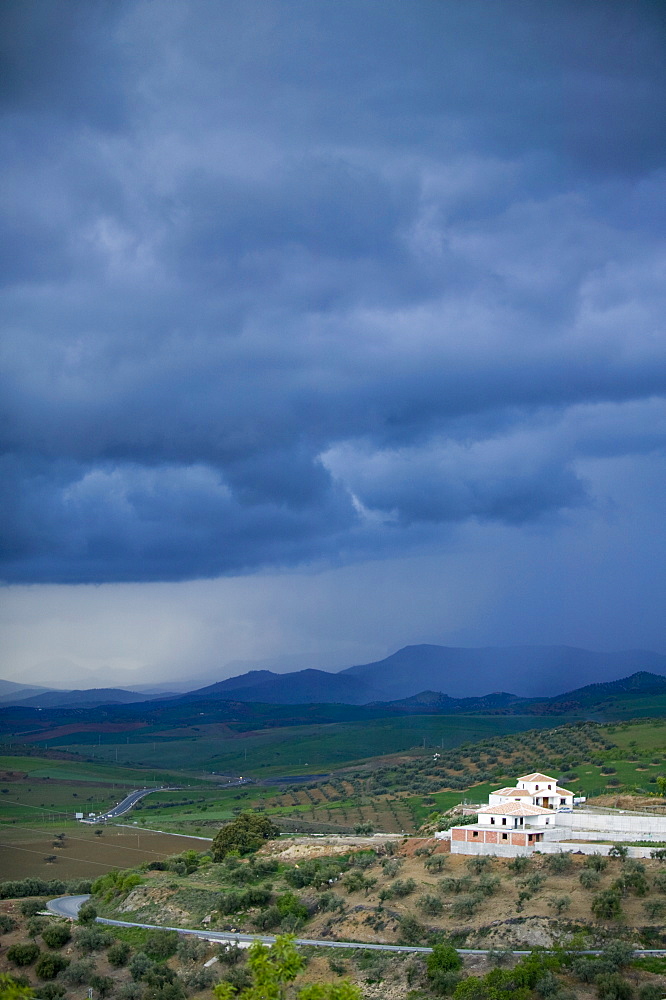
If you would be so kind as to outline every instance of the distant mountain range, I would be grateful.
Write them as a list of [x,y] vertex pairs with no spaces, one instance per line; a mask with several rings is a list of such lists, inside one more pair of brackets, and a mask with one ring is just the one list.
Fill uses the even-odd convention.
[[[568,697],[561,694],[563,689],[580,690],[578,684],[606,687],[610,681],[629,685],[633,677],[666,675],[666,656],[652,652],[636,651],[601,653],[565,646],[536,646],[465,648],[413,644],[377,662],[353,666],[336,673],[308,668],[283,675],[267,670],[253,670],[182,695],[108,689],[63,692],[20,688],[14,694],[0,686],[1,704],[40,708],[113,705],[168,701],[172,704],[226,701],[280,705],[333,704],[356,706],[413,701],[416,711],[434,710],[427,705],[438,705],[437,711],[476,711],[506,709],[517,701],[528,699],[550,704],[554,695],[559,705]],[[484,694],[510,690],[518,694]],[[463,700],[468,707],[452,707]]]

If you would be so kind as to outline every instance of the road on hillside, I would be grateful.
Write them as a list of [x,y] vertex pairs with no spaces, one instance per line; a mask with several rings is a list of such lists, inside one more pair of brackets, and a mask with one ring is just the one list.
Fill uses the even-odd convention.
[[[97,917],[97,922],[108,925],[123,927],[135,927],[151,930],[164,930],[175,931],[180,934],[200,937],[206,940],[223,943],[250,943],[254,941],[271,944],[277,939],[273,936],[248,934],[183,928],[115,920]],[[299,945],[343,949],[379,950],[393,952],[430,953],[433,948],[421,946],[394,945],[298,938],[295,943]],[[55,915],[75,919],[81,905],[90,899],[90,895],[60,897],[47,902],[47,909]],[[635,949],[635,956],[666,955],[666,949]],[[485,955],[489,953],[489,949],[468,949],[458,948],[459,954]],[[580,950],[575,954],[594,955],[602,954],[601,950]],[[531,954],[531,950],[514,950],[510,953],[518,956]]]
[[142,798],[154,792],[165,791],[179,790],[178,788],[170,786],[163,786],[165,787],[136,790],[127,795],[123,800],[110,810],[98,816],[95,821],[105,821],[113,819],[125,814]]

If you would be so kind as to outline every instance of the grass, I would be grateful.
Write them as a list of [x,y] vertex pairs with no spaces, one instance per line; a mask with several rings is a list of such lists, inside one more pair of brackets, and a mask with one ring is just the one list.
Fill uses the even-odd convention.
[[466,742],[552,725],[552,721],[528,716],[419,716],[374,719],[368,721],[280,727],[251,731],[239,735],[224,733],[191,737],[189,729],[187,739],[177,739],[178,730],[172,730],[173,740],[109,743],[109,733],[102,745],[60,743],[61,749],[74,749],[84,754],[93,753],[109,762],[116,759],[130,765],[179,767],[186,762],[189,770],[200,769],[208,773],[241,774],[259,778],[324,772],[357,761],[421,747],[452,748]]

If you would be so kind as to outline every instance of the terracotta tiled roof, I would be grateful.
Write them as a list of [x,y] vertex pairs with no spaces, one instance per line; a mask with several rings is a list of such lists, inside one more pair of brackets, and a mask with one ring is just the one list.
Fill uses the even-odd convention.
[[510,815],[519,816],[550,815],[554,814],[553,810],[548,809],[530,804],[526,804],[515,802],[508,802],[495,806],[484,806],[478,810],[478,814]]
[[543,780],[552,782],[556,784],[556,779],[550,776],[537,772],[536,772],[520,777],[516,780],[521,781],[539,781]]
[[512,796],[516,797],[519,796],[523,797],[526,796],[530,797],[534,794],[525,789],[519,789],[515,787],[507,787],[491,793],[491,794],[496,795]]
[[572,795],[572,797],[575,793],[571,791],[564,788],[558,787],[556,787],[555,792],[559,794]]

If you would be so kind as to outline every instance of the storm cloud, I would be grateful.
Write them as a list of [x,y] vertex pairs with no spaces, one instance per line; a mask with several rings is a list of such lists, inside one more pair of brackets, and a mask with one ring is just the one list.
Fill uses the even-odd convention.
[[[666,436],[666,245],[665,17],[656,3],[408,2],[292,2],[187,0],[183,3],[9,1],[3,4],[2,187],[3,218],[2,575],[10,583],[88,583],[183,580],[407,555],[473,524],[549,532],[574,512],[612,505],[617,483],[662,458]],[[602,475],[628,462],[619,480]]]

